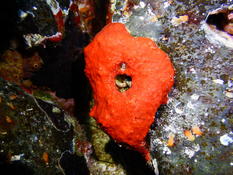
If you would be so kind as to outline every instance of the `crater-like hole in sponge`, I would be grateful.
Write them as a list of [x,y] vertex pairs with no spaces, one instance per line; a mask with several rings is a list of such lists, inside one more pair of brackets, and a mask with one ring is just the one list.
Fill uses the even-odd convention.
[[118,91],[122,92],[127,91],[130,87],[131,89],[132,83],[132,78],[129,76],[125,74],[120,74],[116,76],[115,79],[115,83],[118,90]]

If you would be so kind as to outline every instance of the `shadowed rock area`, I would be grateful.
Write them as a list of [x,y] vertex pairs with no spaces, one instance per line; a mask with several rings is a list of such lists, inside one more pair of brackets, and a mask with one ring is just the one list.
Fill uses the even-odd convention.
[[[6,170],[7,174],[41,175],[79,174],[108,175],[146,175],[159,173],[161,175],[228,175],[233,173],[233,134],[232,130],[233,122],[233,76],[232,55],[233,51],[232,20],[233,8],[231,0],[157,0],[99,1],[91,0],[81,1],[77,0],[67,1],[57,0],[45,1],[16,1],[12,0],[1,6],[0,14],[0,21],[2,25],[0,52],[0,171]],[[151,162],[146,163],[140,154],[129,149],[124,145],[119,145],[112,140],[88,114],[93,104],[90,87],[84,73],[84,60],[83,49],[103,26],[110,21],[124,23],[133,36],[139,36],[148,37],[154,40],[160,48],[168,54],[176,70],[175,83],[170,93],[167,105],[163,105],[156,114],[156,118],[148,135],[148,144],[152,158]]]

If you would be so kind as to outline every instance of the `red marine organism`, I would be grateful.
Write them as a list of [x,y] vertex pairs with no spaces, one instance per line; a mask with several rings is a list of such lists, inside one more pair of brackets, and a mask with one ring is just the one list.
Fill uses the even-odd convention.
[[[167,96],[174,82],[174,70],[169,58],[166,53],[159,49],[155,43],[150,39],[142,37],[132,37],[123,24],[119,23],[110,23],[96,35],[94,39],[84,50],[86,63],[85,72],[93,89],[93,95],[95,104],[90,113],[90,116],[94,117],[102,127],[115,141],[129,145],[133,149],[138,151],[144,155],[146,160],[150,160],[150,154],[145,141],[145,138],[154,120],[154,115],[161,104],[166,104],[167,100]],[[124,80],[115,80],[120,77]]]

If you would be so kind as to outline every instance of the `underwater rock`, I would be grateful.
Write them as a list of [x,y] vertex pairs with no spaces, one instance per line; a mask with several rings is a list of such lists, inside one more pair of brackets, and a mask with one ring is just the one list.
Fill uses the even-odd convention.
[[[48,106],[51,106],[51,114],[53,108],[56,108],[51,103],[47,103],[46,109],[42,109],[42,108],[34,97],[27,94],[17,86],[7,82],[0,78],[0,151],[0,167],[1,171],[7,170],[7,173],[11,174],[16,171],[15,167],[17,166],[17,173],[22,174],[63,174],[61,169],[58,166],[58,161],[64,151],[72,151],[71,147],[72,143],[73,133],[72,127],[60,116],[58,114],[56,121],[56,127],[53,122],[56,120],[50,118],[48,111],[49,110]],[[64,114],[60,108],[60,114]],[[59,113],[53,110],[55,114]]]
[[[173,174],[196,174],[200,175],[211,174],[231,174],[233,169],[232,163],[233,159],[231,155],[233,148],[232,137],[233,139],[232,126],[232,99],[233,95],[232,91],[233,85],[232,48],[230,43],[224,45],[218,42],[219,36],[219,31],[210,36],[205,27],[207,17],[214,11],[223,7],[228,9],[232,5],[232,1],[223,0],[219,1],[210,1],[204,0],[198,1],[190,0],[156,1],[151,0],[139,1],[130,0],[124,3],[118,0],[111,4],[113,22],[122,22],[126,25],[132,35],[149,37],[157,42],[158,46],[168,54],[172,61],[176,71],[175,84],[169,96],[168,104],[160,108],[157,113],[157,117],[150,132],[150,149],[153,160],[157,159],[160,174],[172,175]],[[174,19],[182,19],[184,16],[188,17],[180,23],[174,23]],[[220,18],[218,22],[224,22],[225,18]],[[232,12],[228,10],[228,16]],[[233,36],[228,34],[228,38]]]
[[[28,1],[17,1],[18,13],[19,19],[17,28],[19,29],[19,32],[23,34],[27,44],[30,47],[40,44],[42,42],[47,39],[53,39],[53,41],[59,41],[62,39],[62,35],[64,28],[64,24],[62,12],[58,2],[56,0],[46,1],[37,1],[30,0]],[[69,5],[68,1],[64,1],[66,2],[61,5],[64,5],[63,9],[64,8],[68,5]]]
[[[151,37],[170,57],[176,70],[175,85],[169,96],[168,104],[158,109],[156,121],[152,125],[149,135],[152,163],[157,161],[159,168],[159,173],[168,175],[177,174],[196,174],[200,175],[211,174],[231,174],[233,168],[232,163],[233,138],[232,129],[232,101],[233,95],[232,44],[228,39],[222,42],[222,34],[232,41],[232,0],[202,0],[198,1],[190,0],[131,0],[125,1],[115,0],[110,2],[107,17],[108,24],[112,21],[124,23],[133,36]],[[86,158],[89,154],[89,145],[87,139],[81,134],[84,139],[80,141],[80,135],[82,131],[76,120],[69,121],[74,127],[75,134],[72,139],[63,131],[57,131],[70,125],[63,125],[63,121],[55,127],[40,109],[34,107],[35,101],[14,85],[0,79],[0,116],[1,120],[0,127],[0,148],[5,151],[0,153],[0,168],[6,169],[9,174],[14,170],[27,174],[38,173],[45,174],[62,173],[57,166],[58,159],[65,172],[77,173],[78,168],[70,169],[74,166],[65,162],[68,160],[83,163],[83,155],[79,158],[72,152],[61,157],[62,150],[70,150],[74,141],[78,146],[77,150],[84,150],[84,156],[88,164],[91,173],[99,175],[106,174],[128,174],[119,164],[110,163],[105,161],[113,161],[109,154],[101,155],[107,146],[98,147],[98,143],[106,144],[107,139],[94,141],[97,154],[100,161],[90,158]],[[83,62],[76,58],[81,49],[76,49],[76,44],[65,38],[68,34],[75,42],[86,43],[80,35],[74,37],[74,33],[79,27],[69,24],[74,22],[81,25],[85,31],[94,30],[104,24],[104,9],[106,0],[101,1],[102,7],[98,1],[91,1],[95,3],[94,12],[98,8],[99,17],[93,18],[93,13],[88,11],[93,7],[81,6],[84,20],[80,23],[79,14],[76,10],[78,1],[72,1],[74,10],[70,10],[67,17],[70,1],[54,0],[37,1],[33,0],[17,0],[17,6],[10,3],[14,1],[6,1],[1,7],[1,20],[2,24],[1,40],[4,46],[1,45],[1,55],[7,49],[19,49],[19,47],[10,45],[12,40],[21,39],[21,34],[28,36],[32,46],[41,43],[46,36],[53,41],[44,44],[48,49],[41,48],[43,54],[39,53],[45,62],[46,69],[55,71],[45,71],[42,76],[38,76],[39,80],[49,82],[52,90],[58,92],[57,88],[70,92],[69,88],[65,85],[71,74],[67,73],[65,77],[63,72],[69,72],[70,64],[65,66],[64,61],[69,63],[74,61]],[[143,170],[137,172],[139,165],[133,166],[137,158],[126,161],[126,157],[134,157],[127,153],[120,151],[110,150],[116,154],[114,160],[124,162],[124,169],[131,165],[135,174],[150,174]],[[116,87],[123,93],[129,91],[133,86],[133,79],[127,76],[118,76],[115,81]],[[11,75],[11,71],[20,77],[15,77],[17,81],[23,77],[22,61],[18,74],[15,69],[19,66],[10,67],[3,73]],[[54,41],[60,41],[61,37],[60,32],[64,23],[68,25],[62,43],[65,47],[57,47],[61,44]],[[51,8],[58,4],[62,11],[62,17],[60,12],[56,19]],[[85,83],[81,83],[73,89],[83,97],[86,95],[80,93],[80,89],[86,89]],[[59,115],[57,108],[49,108],[54,105],[49,105],[48,110],[55,112],[54,118]],[[93,134],[93,139],[97,138],[100,134]],[[81,66],[74,70],[82,72]],[[95,26],[90,25],[97,18]],[[74,80],[80,78],[75,73]],[[229,23],[222,26],[226,21],[226,16]],[[71,94],[67,96],[62,98],[71,98]],[[54,83],[55,78],[61,80]],[[46,83],[39,84],[48,87]],[[83,106],[77,109],[83,111]],[[61,53],[66,54],[58,58]],[[82,102],[83,98],[80,98],[78,102]],[[86,3],[92,0],[79,2]],[[119,154],[125,158],[120,159]],[[54,35],[59,37],[49,38]],[[60,20],[61,26],[57,25]],[[32,105],[34,110],[30,111]]]
[[33,73],[33,72],[38,71],[41,67],[43,63],[42,59],[41,58],[36,51],[34,54],[28,57],[23,57],[18,51],[9,49],[9,50],[4,51],[4,52],[0,57],[0,77],[4,78],[4,79],[17,84],[20,85],[23,83],[24,79],[27,79],[31,77]]
[[[65,173],[67,175],[74,174],[83,174],[87,175],[91,173],[97,175],[107,174],[120,175],[125,175],[125,171],[121,165],[112,160],[111,155],[106,153],[103,144],[97,149],[99,141],[102,143],[102,138],[95,138],[99,134],[106,135],[104,139],[105,140],[110,138],[98,128],[98,133],[94,134],[93,143],[96,143],[95,147],[95,151],[102,149],[103,153],[100,155],[103,159],[103,154],[107,155],[111,161],[107,162],[109,160],[96,160],[93,155],[92,144],[89,142],[85,131],[76,119],[66,114],[63,109],[58,106],[55,98],[47,92],[43,91],[33,93],[36,97],[33,96],[26,93],[16,85],[8,82],[0,78],[0,151],[0,171],[5,171],[9,174],[15,173],[29,175],[54,174],[61,175]],[[94,125],[92,120],[91,126],[93,129]],[[97,129],[96,125],[93,130]]]
[[45,41],[49,40],[55,44],[61,41],[65,36],[65,32],[67,29],[67,23],[70,23],[70,18],[72,18],[72,21],[75,25],[75,27],[80,28],[82,31],[87,33],[92,36],[103,26],[104,17],[105,16],[99,13],[104,13],[105,9],[105,1],[98,2],[94,2],[93,0],[57,0],[26,0],[21,1],[17,1],[18,15],[18,23],[17,27],[20,33],[22,33],[28,47],[36,46],[40,44],[45,45]]
[[[94,105],[90,113],[101,125],[108,134],[117,142],[127,144],[144,155],[146,160],[150,160],[150,155],[146,147],[145,138],[154,119],[154,115],[158,107],[162,104],[166,104],[167,100],[167,94],[173,84],[174,71],[168,56],[163,51],[159,49],[153,41],[147,38],[137,37],[132,37],[127,31],[123,24],[117,23],[110,23],[101,32],[97,34],[93,41],[84,49],[86,65],[85,71],[88,78],[93,89]],[[119,75],[123,80],[115,80]],[[126,88],[120,91],[118,88]],[[124,78],[129,79],[124,82]]]

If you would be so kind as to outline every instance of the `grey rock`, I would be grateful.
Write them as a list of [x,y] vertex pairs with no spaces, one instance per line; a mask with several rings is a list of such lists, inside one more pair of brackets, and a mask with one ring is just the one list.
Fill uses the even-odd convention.
[[[126,9],[127,3],[120,8],[114,8],[114,4],[112,4],[114,22],[123,22],[128,28],[132,35],[148,37],[154,40],[158,45],[162,49],[170,56],[176,71],[175,82],[174,87],[170,93],[167,105],[161,107],[157,114],[156,120],[149,134],[150,138],[150,148],[153,159],[157,159],[160,174],[172,175],[173,174],[196,174],[200,175],[209,174],[231,174],[233,170],[233,159],[231,155],[233,150],[232,115],[232,91],[233,83],[232,48],[218,42],[213,42],[216,38],[209,35],[207,30],[202,26],[206,24],[206,18],[210,12],[223,6],[229,6],[231,1],[205,1],[207,0],[197,1],[178,0],[170,1],[158,1],[147,0],[143,1],[129,1],[134,2],[134,6]],[[166,145],[170,136],[174,137],[174,145],[170,146]],[[191,129],[197,127],[201,130],[201,134]],[[192,138],[185,136],[184,132],[190,132]],[[219,35],[220,31],[216,29],[215,36]],[[233,36],[229,35],[232,39]]]

